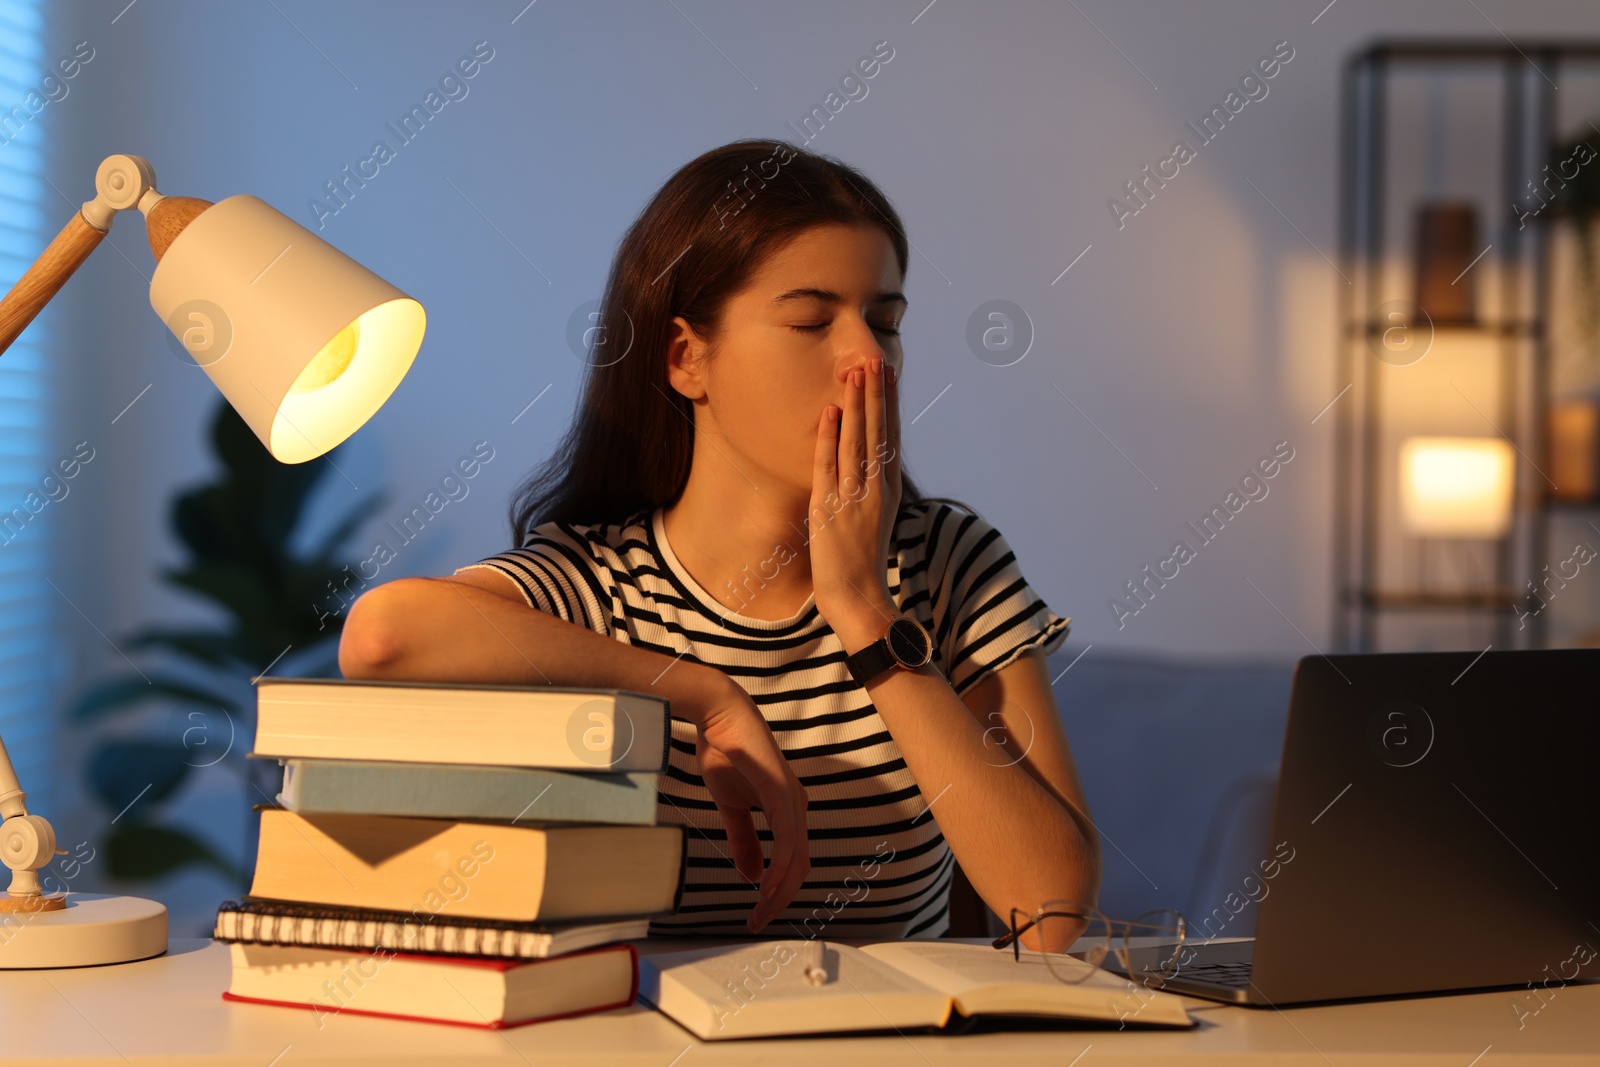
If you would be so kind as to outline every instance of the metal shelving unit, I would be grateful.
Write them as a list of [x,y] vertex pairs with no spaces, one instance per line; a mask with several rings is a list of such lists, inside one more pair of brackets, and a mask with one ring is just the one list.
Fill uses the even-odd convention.
[[1550,387],[1551,234],[1548,216],[1520,229],[1513,211],[1487,211],[1487,237],[1496,259],[1499,319],[1463,329],[1498,346],[1499,405],[1480,414],[1517,447],[1513,530],[1493,547],[1493,576],[1476,588],[1453,591],[1383,585],[1384,541],[1380,531],[1381,374],[1370,343],[1376,332],[1390,328],[1372,315],[1383,303],[1412,296],[1396,290],[1386,224],[1393,209],[1387,159],[1391,89],[1396,73],[1480,71],[1498,80],[1500,111],[1497,208],[1510,204],[1544,166],[1556,134],[1556,84],[1575,64],[1600,62],[1600,41],[1548,42],[1399,40],[1378,42],[1346,59],[1341,88],[1340,261],[1350,284],[1340,284],[1338,351],[1340,378],[1353,392],[1337,404],[1334,640],[1342,651],[1371,651],[1378,647],[1378,619],[1393,612],[1466,612],[1493,618],[1494,648],[1543,647],[1548,637],[1544,612],[1519,620],[1518,602],[1526,585],[1547,564],[1550,509],[1586,506],[1552,499],[1541,471],[1549,468],[1544,430]]

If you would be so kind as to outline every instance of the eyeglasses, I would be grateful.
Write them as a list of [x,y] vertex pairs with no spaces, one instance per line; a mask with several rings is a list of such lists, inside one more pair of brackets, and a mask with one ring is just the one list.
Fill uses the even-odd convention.
[[[1021,935],[1033,929],[1040,950],[1037,954],[1054,978],[1069,984],[1083,981],[1113,955],[1126,975],[1156,987],[1177,972],[1187,933],[1187,923],[1176,909],[1149,910],[1127,921],[1109,919],[1094,906],[1072,900],[1050,900],[1031,913],[1013,907],[1010,913],[1010,933],[991,942],[996,950],[1011,946],[1015,960],[1021,962]],[[1066,954],[1076,945],[1083,946],[1082,960]],[[1119,942],[1112,939],[1116,930],[1122,930]]]

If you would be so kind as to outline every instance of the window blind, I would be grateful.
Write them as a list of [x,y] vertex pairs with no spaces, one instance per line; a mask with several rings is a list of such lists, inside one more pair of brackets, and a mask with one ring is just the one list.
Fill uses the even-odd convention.
[[[20,509],[11,527],[0,526],[0,731],[33,811],[53,808],[51,793],[56,690],[54,637],[58,634],[59,596],[49,582],[50,529],[63,519],[53,502],[39,509],[38,500],[48,498],[40,482],[53,471],[49,419],[52,395],[46,367],[51,343],[51,316],[41,314],[0,358],[0,521]],[[59,105],[47,102],[44,78],[53,72],[46,50],[48,25],[44,0],[0,0],[0,293],[8,291],[48,243],[68,215],[49,199],[57,197],[45,179],[47,132],[60,129]],[[29,492],[36,493],[37,514],[28,509]]]

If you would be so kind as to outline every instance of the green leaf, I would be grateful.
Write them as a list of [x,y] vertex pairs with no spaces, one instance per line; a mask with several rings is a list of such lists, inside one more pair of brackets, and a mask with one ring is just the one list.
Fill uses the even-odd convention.
[[219,562],[200,561],[183,568],[166,568],[160,573],[167,582],[193,591],[218,603],[236,618],[244,619],[272,612],[274,598],[272,585],[264,579],[261,567]]
[[333,555],[338,552],[345,541],[381,507],[389,498],[389,493],[379,492],[356,504],[346,515],[312,550],[309,559],[327,565],[331,564]]
[[195,559],[247,563],[258,552],[241,517],[230,505],[232,495],[224,485],[205,485],[184,492],[174,499],[171,506],[170,519],[174,533],[190,550]]
[[327,475],[337,448],[322,460],[299,464],[282,464],[273,458],[233,408],[224,401],[219,404],[210,429],[213,447],[224,468],[224,474],[212,483],[193,488],[174,499],[170,518],[174,532],[200,561],[240,565],[257,571],[270,570],[288,556],[286,545],[317,483]]
[[322,456],[300,464],[282,464],[274,462],[261,488],[261,510],[256,521],[258,530],[275,559],[284,559],[290,555],[288,544],[295,526],[299,524],[314,487],[332,470],[337,448]]
[[185,831],[133,821],[114,825],[104,844],[108,859],[108,869],[112,877],[132,881],[155,880],[191,864],[198,863],[217,871],[236,884],[244,884],[244,873],[204,842]]
[[[1549,169],[1560,170],[1564,177],[1558,189],[1550,191],[1552,202],[1557,211],[1583,221],[1600,209],[1600,177],[1593,168],[1583,167],[1580,161],[1589,157],[1593,150],[1586,131],[1568,140],[1553,143],[1549,148]],[[1576,171],[1571,178],[1565,178],[1567,166],[1576,166]]]
[[235,495],[232,505],[235,513],[248,518],[250,533],[257,543],[279,559],[285,555],[284,546],[292,530],[299,520],[311,491],[331,468],[331,457],[339,451],[337,447],[325,457],[301,464],[284,464],[275,460],[239,415],[225,402],[215,417],[212,430],[213,445],[231,475],[225,482]]
[[99,745],[88,758],[85,774],[91,789],[102,802],[119,816],[133,804],[146,805],[162,801],[181,785],[192,766],[201,760],[180,744],[147,740],[110,740]]
[[[366,581],[346,583],[355,564],[336,557],[345,542],[380,508],[386,495],[380,491],[342,512],[332,529],[318,538],[313,558],[300,558],[287,547],[316,486],[334,469],[334,455],[304,464],[279,464],[226,400],[218,402],[210,424],[210,442],[221,470],[206,482],[175,495],[168,511],[171,528],[188,551],[180,565],[161,570],[162,579],[219,607],[226,618],[211,627],[154,625],[118,641],[124,651],[155,651],[219,676],[196,685],[179,680],[185,674],[104,682],[79,698],[72,711],[78,721],[103,720],[116,709],[159,699],[188,708],[221,708],[243,730],[239,751],[248,746],[252,701],[219,699],[206,685],[226,687],[230,678],[241,682],[285,657],[290,664],[315,660],[308,676],[337,675],[337,656],[326,653],[331,639],[338,636],[349,599],[364,589]],[[191,834],[156,824],[157,802],[181,787],[190,766],[209,765],[220,744],[201,752],[171,736],[111,739],[93,752],[85,768],[95,795],[120,812],[107,843],[113,877],[152,879],[197,862],[243,884],[246,874]],[[193,725],[184,737],[203,736],[202,728]]]
[[78,698],[68,712],[72,721],[83,723],[97,720],[120,708],[129,708],[147,700],[161,700],[219,708],[233,714],[239,710],[235,702],[204,689],[162,676],[147,678],[141,676],[113,680],[96,684]]

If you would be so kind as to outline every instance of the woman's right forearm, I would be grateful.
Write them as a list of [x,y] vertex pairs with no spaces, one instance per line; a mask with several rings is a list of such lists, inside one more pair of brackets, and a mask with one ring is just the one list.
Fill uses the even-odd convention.
[[[695,764],[722,820],[736,871],[761,889],[747,922],[749,933],[759,932],[792,901],[811,871],[805,792],[759,709],[741,686],[715,667],[638,648],[568,622],[487,588],[448,578],[404,578],[364,592],[350,608],[341,637],[339,661],[346,678],[359,679],[542,685],[626,689],[666,698],[672,715],[696,726]],[[763,845],[751,813],[762,810],[770,833],[770,845]]]
[[670,701],[675,716],[696,721],[695,712],[715,704],[717,689],[730,683],[716,668],[629,645],[476,586],[440,578],[420,577],[398,579],[364,593],[351,608],[340,639],[339,664],[346,678],[614,688],[661,695]]

